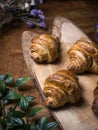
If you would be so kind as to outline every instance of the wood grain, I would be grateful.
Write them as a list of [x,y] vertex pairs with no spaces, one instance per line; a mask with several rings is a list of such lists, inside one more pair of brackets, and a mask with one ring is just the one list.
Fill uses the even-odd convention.
[[[62,69],[66,69],[66,65],[68,64],[67,52],[68,50],[72,45],[74,43],[81,38],[85,38],[89,41],[90,41],[89,37],[84,33],[75,25],[69,20],[63,17],[56,17],[53,24],[52,35],[54,35],[59,38],[61,44],[60,45],[61,51],[60,60],[57,62],[53,64],[39,64],[33,61],[30,56],[30,49],[29,49],[31,42],[30,42],[33,36],[37,34],[32,33],[34,32],[27,31],[23,33],[22,40],[22,46],[24,58],[25,60],[30,73],[35,80],[39,89],[39,91],[42,95],[42,96],[44,100],[44,96],[42,91],[44,86],[44,82],[46,78],[47,77],[52,74],[58,70]],[[55,110],[51,110],[54,116],[60,123],[62,127],[62,129],[67,130],[97,130],[98,128],[98,124],[97,126],[98,120],[94,115],[91,108],[92,103],[93,99],[93,91],[96,86],[96,84],[98,80],[98,76],[93,74],[81,74],[83,75],[78,75],[81,88],[82,97],[83,101],[80,105],[77,106],[73,105],[69,106],[65,106],[61,108]]]

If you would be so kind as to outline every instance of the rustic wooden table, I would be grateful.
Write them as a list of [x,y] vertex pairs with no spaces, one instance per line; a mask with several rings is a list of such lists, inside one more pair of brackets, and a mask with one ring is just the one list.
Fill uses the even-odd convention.
[[[71,20],[78,26],[95,42],[95,25],[98,24],[98,1],[92,0],[91,1],[87,0],[45,0],[44,4],[39,7],[40,8],[45,12],[46,19],[48,26],[48,30],[46,31],[50,32],[52,27],[52,22],[53,24],[54,17],[58,15],[63,16]],[[32,29],[28,28],[26,24],[18,22],[15,24],[10,24],[5,26],[1,28],[0,33],[0,74],[8,73],[14,75],[15,78],[21,77],[30,76],[24,60],[23,55],[21,44],[21,39],[22,33],[26,30],[28,30],[36,32],[44,32],[43,30],[39,29]],[[34,85],[32,80],[26,84],[25,89],[23,89],[20,91],[26,95],[32,95],[36,97],[35,102],[36,102],[36,106],[40,106],[44,107],[45,104],[44,103],[39,93],[39,92]],[[47,115],[49,121],[55,121],[55,120],[51,113],[49,109],[45,107],[45,109],[40,114],[33,118],[36,120],[40,119],[42,116]],[[57,130],[61,130],[61,128],[59,127],[55,129]],[[70,121],[69,124],[70,126]]]

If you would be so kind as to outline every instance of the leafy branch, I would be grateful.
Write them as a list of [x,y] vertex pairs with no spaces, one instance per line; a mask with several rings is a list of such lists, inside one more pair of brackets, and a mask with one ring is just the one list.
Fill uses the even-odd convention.
[[42,117],[36,125],[35,121],[31,121],[32,117],[33,117],[37,114],[43,110],[43,108],[38,107],[36,108],[31,106],[32,101],[35,99],[33,96],[24,96],[24,95],[19,93],[18,90],[21,86],[31,79],[30,77],[18,78],[15,82],[13,76],[8,74],[2,74],[4,75],[0,75],[0,122],[1,128],[0,130],[19,130],[53,130],[58,124],[58,122],[50,122],[49,124],[46,117]]

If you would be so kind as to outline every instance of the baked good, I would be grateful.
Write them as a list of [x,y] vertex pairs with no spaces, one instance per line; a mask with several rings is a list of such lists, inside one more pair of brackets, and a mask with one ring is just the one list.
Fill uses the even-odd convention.
[[48,107],[55,108],[60,107],[66,104],[66,103],[70,103],[72,104],[78,102],[80,98],[81,93],[80,90],[78,77],[72,72],[67,70],[62,70],[58,71],[46,78],[44,85],[43,94],[44,92],[46,104]]
[[53,62],[57,59],[59,55],[58,48],[58,40],[51,35],[49,34],[41,34],[39,35],[38,35],[34,37],[33,38],[31,41],[30,52],[31,50],[31,58],[32,58],[37,62],[44,62],[49,63]]
[[98,116],[98,84],[97,82],[97,87],[95,88],[93,93],[94,95],[94,99],[92,105],[92,109],[95,115]]
[[78,74],[87,71],[97,74],[98,74],[98,47],[95,43],[91,42],[88,41],[84,39],[81,39],[79,40],[74,44],[73,45],[69,50],[68,53],[68,55],[70,59],[70,63],[68,64],[67,69],[72,71]]

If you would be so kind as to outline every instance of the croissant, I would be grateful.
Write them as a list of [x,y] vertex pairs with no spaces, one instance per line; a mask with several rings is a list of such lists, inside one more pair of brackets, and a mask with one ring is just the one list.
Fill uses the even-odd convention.
[[92,105],[92,109],[95,115],[98,116],[98,84],[97,82],[97,87],[95,89],[93,93],[94,93],[94,99]]
[[81,39],[79,40],[69,49],[68,54],[70,61],[69,65],[68,63],[67,69],[72,71],[78,74],[87,71],[97,74],[98,74],[98,47],[95,43],[91,42],[88,42],[88,41],[84,39]]
[[56,60],[59,54],[58,49],[58,40],[51,35],[49,34],[40,34],[40,35],[33,37],[33,40],[32,38],[30,49],[31,53],[31,57],[37,62],[43,62],[50,63]]
[[66,70],[60,70],[46,78],[44,85],[43,92],[45,96],[45,101],[47,106],[51,108],[55,108],[60,107],[66,104],[66,103],[70,103],[72,104],[78,102],[80,98],[81,93],[80,92],[79,82],[78,78],[73,72]]

